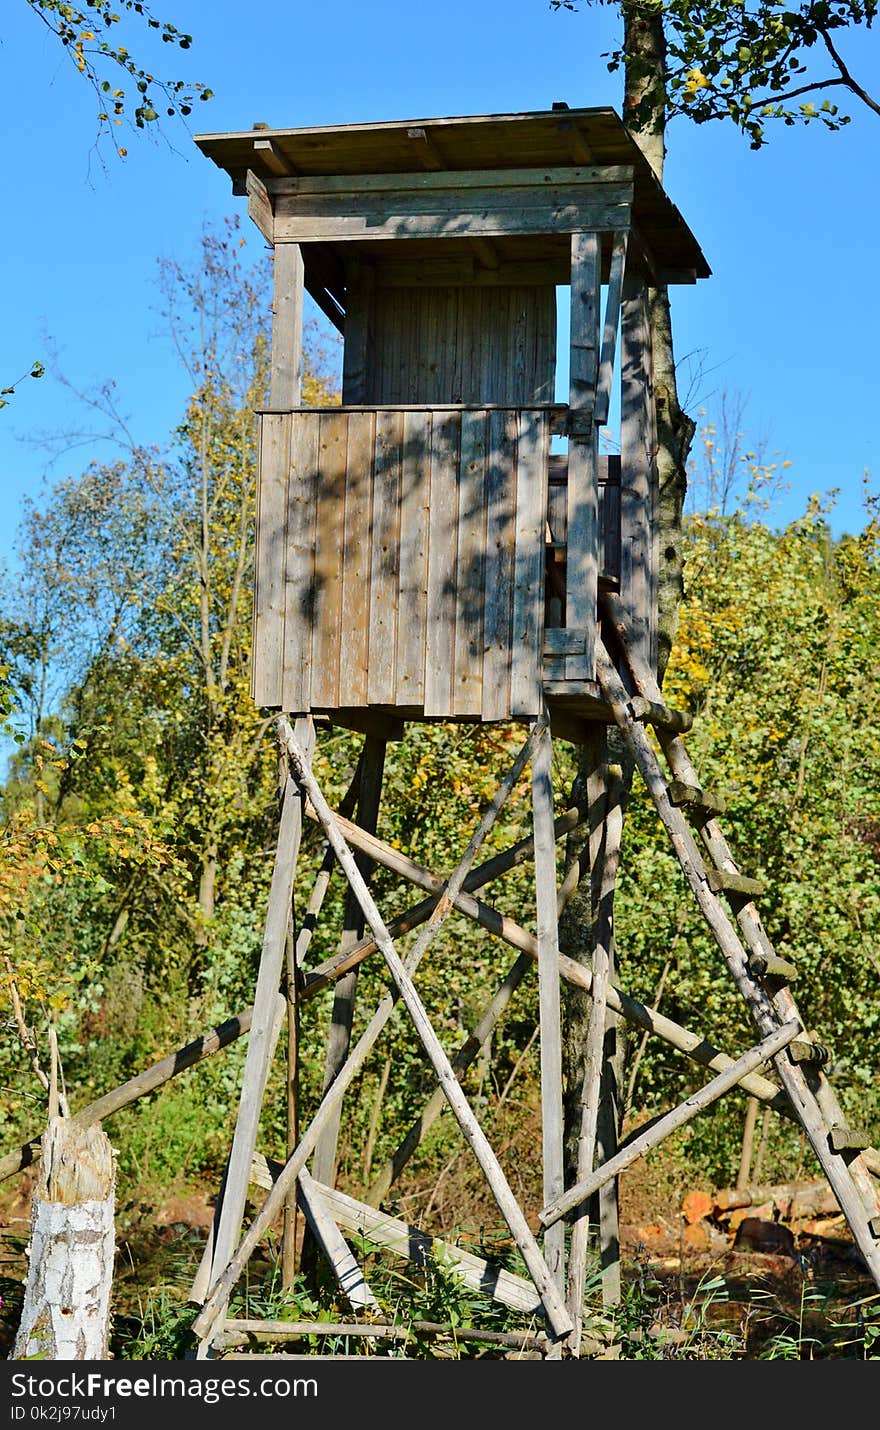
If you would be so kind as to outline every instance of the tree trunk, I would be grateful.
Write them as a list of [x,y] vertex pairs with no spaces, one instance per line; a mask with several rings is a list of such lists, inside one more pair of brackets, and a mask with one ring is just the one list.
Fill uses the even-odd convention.
[[[652,347],[652,376],[656,411],[657,445],[656,461],[659,493],[658,652],[657,682],[661,684],[673,641],[677,611],[683,592],[682,514],[687,487],[687,464],[696,424],[679,406],[669,297],[666,286],[648,290]],[[661,183],[665,162],[666,50],[662,10],[639,3],[624,3],[621,8],[624,26],[625,80],[623,119]]]
[[80,1129],[67,1119],[52,1117],[43,1136],[41,1168],[33,1196],[28,1274],[19,1329],[11,1359],[74,1360],[108,1359],[109,1314],[114,1254],[114,1204],[115,1166],[111,1144],[98,1125]]
[[[665,287],[649,289],[653,388],[656,408],[659,545],[658,598],[658,680],[661,684],[672,646],[678,606],[683,592],[682,514],[687,486],[687,462],[696,425],[679,406],[668,291]],[[621,7],[624,30],[625,72],[623,119],[661,183],[665,159],[666,53],[662,8],[624,0]],[[567,1179],[572,1175],[580,1116],[579,1096],[582,1080],[591,998],[566,989],[565,1095]],[[590,961],[594,902],[589,879],[585,879],[567,908],[560,925],[560,950],[580,962]],[[617,1131],[611,1105],[618,1106],[625,1054],[622,1031],[609,1031],[607,1083],[599,1160],[606,1160],[615,1151]],[[607,758],[622,766],[624,807],[634,772],[633,760],[614,726],[607,733]],[[618,1301],[620,1293],[616,1246],[602,1247],[606,1304]],[[578,772],[570,798],[584,798],[597,755],[588,743],[579,750]]]

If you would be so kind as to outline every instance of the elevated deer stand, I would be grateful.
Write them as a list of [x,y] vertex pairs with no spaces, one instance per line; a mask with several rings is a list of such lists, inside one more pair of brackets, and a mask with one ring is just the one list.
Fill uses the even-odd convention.
[[[735,1085],[800,1122],[880,1286],[880,1208],[859,1135],[847,1128],[788,988],[794,970],[772,953],[755,906],[758,887],[739,873],[718,822],[720,807],[701,787],[681,741],[690,717],[665,708],[656,679],[658,527],[648,288],[709,275],[698,245],[613,110],[559,108],[549,112],[201,136],[197,145],[228,173],[275,255],[271,405],[261,412],[252,696],[275,712],[284,768],[280,828],[238,1116],[214,1229],[193,1294],[201,1357],[304,1332],[302,1327],[229,1321],[228,1299],[256,1246],[286,1209],[285,1270],[291,1275],[291,1221],[297,1199],[358,1320],[347,1329],[392,1344],[401,1329],[377,1325],[379,1309],[343,1231],[359,1231],[406,1256],[434,1239],[376,1209],[429,1123],[447,1103],[486,1180],[529,1275],[519,1278],[452,1247],[456,1276],[539,1318],[540,1334],[510,1342],[537,1345],[547,1358],[590,1353],[582,1325],[590,1198],[600,1193],[600,1241],[613,1298],[618,1172]],[[626,996],[613,962],[613,895],[621,826],[620,793],[605,741],[615,724],[648,787],[688,882],[758,1030],[756,1046],[734,1058]],[[521,723],[523,744],[455,869],[437,875],[377,837],[385,745],[413,722]],[[532,1228],[458,1080],[535,964],[538,978],[544,1206]],[[437,1080],[437,1093],[363,1204],[333,1186],[343,1098],[401,1000]],[[450,1058],[430,1022],[414,978],[453,907],[511,945],[519,955],[464,1047]],[[336,985],[323,1098],[307,1129],[291,1135],[287,1164],[272,1169],[255,1144],[275,1039],[296,998]],[[700,1093],[617,1151],[609,1028],[620,1017],[665,1039],[715,1074]],[[320,825],[351,890],[338,956],[310,970],[304,957],[330,866],[318,877],[306,926],[288,939],[304,804]],[[560,979],[592,993],[577,1171],[565,1184]],[[342,407],[301,405],[301,333],[304,290],[344,334]],[[313,744],[328,723],[364,734],[359,776],[346,809],[332,811],[311,771]],[[593,770],[586,806],[555,816],[550,764],[553,736],[589,745]],[[526,857],[534,860],[535,932],[482,904],[475,891]],[[531,765],[532,836],[524,845],[477,863],[482,843],[526,766]],[[593,877],[592,967],[559,956],[558,917],[585,871]],[[378,949],[393,985],[352,1047],[357,965]],[[379,862],[423,890],[421,903],[387,921],[370,895],[369,869]],[[568,402],[556,402],[557,287],[569,290]],[[557,884],[556,841],[580,828],[586,850]],[[599,433],[611,414],[617,372],[621,455],[599,456]],[[267,1193],[242,1234],[249,1185]],[[645,730],[651,724],[670,770],[667,778]],[[422,925],[404,959],[394,940]]]

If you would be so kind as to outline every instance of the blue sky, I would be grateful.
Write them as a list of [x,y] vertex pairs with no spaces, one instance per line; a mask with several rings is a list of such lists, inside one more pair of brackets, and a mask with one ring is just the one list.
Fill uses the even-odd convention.
[[[743,404],[746,441],[787,467],[791,489],[772,510],[779,523],[802,513],[808,493],[840,489],[832,522],[837,531],[859,529],[865,470],[880,478],[876,335],[880,329],[880,299],[876,274],[880,119],[852,100],[853,122],[839,133],[779,127],[768,148],[756,154],[733,128],[676,121],[670,128],[665,186],[697,236],[713,271],[712,279],[673,292],[673,319],[684,392],[693,413],[716,410],[722,394]],[[200,154],[182,125],[167,128],[167,141],[126,135],[127,160],[96,161],[93,99],[24,0],[7,0],[0,38],[0,105],[5,131],[6,215],[0,230],[3,284],[0,372],[4,386],[54,347],[73,386],[89,389],[112,377],[138,439],[160,442],[180,413],[186,391],[157,311],[156,262],[162,256],[191,260],[204,224],[238,212],[255,252],[262,243],[224,174]],[[258,120],[280,127],[546,109],[559,99],[575,106],[610,105],[620,111],[621,82],[601,57],[617,35],[613,11],[553,12],[547,0],[455,1],[423,7],[386,0],[369,3],[264,0],[251,11],[232,0],[157,0],[155,11],[195,37],[186,53],[160,46],[156,72],[204,81],[216,94],[192,116],[191,133],[246,129]],[[51,460],[37,438],[84,427],[77,402],[61,382],[50,375],[22,383],[0,417],[0,560],[11,560],[22,499],[110,450],[86,442]],[[880,90],[880,30],[851,41],[845,52],[866,87]],[[137,29],[129,30],[132,50],[145,50]]]

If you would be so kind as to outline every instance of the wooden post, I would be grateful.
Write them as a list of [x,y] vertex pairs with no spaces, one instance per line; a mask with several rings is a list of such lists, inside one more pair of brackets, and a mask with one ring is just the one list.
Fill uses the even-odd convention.
[[[290,915],[294,877],[302,831],[302,806],[296,784],[288,774],[284,790],[280,826],[263,939],[255,999],[238,1114],[232,1144],[221,1210],[214,1240],[211,1280],[230,1260],[238,1240],[244,1212],[251,1163],[256,1144],[260,1113],[278,1027],[276,1014]],[[310,718],[296,721],[309,758],[314,738],[314,727]]]
[[[336,985],[326,1057],[323,1093],[331,1086],[348,1055],[350,1047],[358,973],[356,965]],[[367,735],[363,748],[360,787],[357,805],[357,825],[369,833],[376,833],[386,750],[385,741]],[[341,1108],[340,1103],[316,1145],[312,1174],[319,1183],[335,1186],[336,1157]],[[346,897],[344,927],[339,950],[342,955],[352,948],[363,935],[364,921],[360,906],[350,887]],[[372,861],[362,853],[356,856],[358,865],[365,882],[369,883]]]
[[[595,773],[601,784],[604,816],[597,832],[601,835],[597,856],[591,861],[594,901],[591,1005],[581,1097],[581,1124],[578,1142],[577,1180],[581,1181],[592,1172],[597,1149],[606,1154],[611,1137],[616,1137],[617,1122],[614,1103],[609,1106],[611,1070],[605,1064],[612,1049],[609,1034],[609,993],[613,968],[613,906],[622,830],[622,783],[620,767],[610,766],[603,757]],[[567,1303],[576,1325],[570,1344],[573,1354],[579,1354],[580,1327],[582,1317],[590,1220],[586,1203],[572,1227]],[[617,1216],[616,1187],[610,1199],[600,1206],[598,1218],[604,1270],[603,1285],[607,1284],[606,1304],[615,1302],[613,1279],[617,1249]]]
[[[532,792],[534,829],[538,959],[543,1171],[544,1201],[560,1196],[564,1183],[562,1064],[556,862],[556,848],[553,830],[552,743],[549,724],[539,736],[532,758]],[[543,1239],[544,1258],[559,1291],[563,1293],[565,1281],[565,1246],[564,1227],[557,1227],[554,1234]]]
[[[287,1035],[286,1059],[287,1107],[286,1148],[288,1157],[299,1141],[299,1020],[296,954],[293,928],[289,925],[285,942],[285,992]],[[283,1289],[289,1289],[294,1285],[296,1270],[297,1214],[299,1202],[292,1192],[285,1203],[283,1219],[281,1268]]]
[[621,313],[621,554],[620,588],[638,645],[638,655],[654,673],[657,669],[657,532],[653,423],[653,402],[647,277],[630,261],[624,280]]
[[302,377],[302,341],[304,270],[301,247],[294,243],[280,243],[275,246],[273,260],[273,291],[272,352],[270,380],[270,403],[273,408],[287,409],[295,407],[300,403]]
[[566,628],[585,635],[584,655],[565,656],[565,678],[570,680],[594,678],[594,644],[597,621],[598,563],[598,430],[593,418],[599,369],[600,317],[600,236],[596,233],[574,233],[571,238],[570,359],[568,482],[566,609]]
[[749,1185],[750,1173],[754,1147],[754,1138],[758,1108],[758,1099],[752,1096],[748,1100],[742,1141],[740,1163],[736,1183],[737,1190],[741,1190]]

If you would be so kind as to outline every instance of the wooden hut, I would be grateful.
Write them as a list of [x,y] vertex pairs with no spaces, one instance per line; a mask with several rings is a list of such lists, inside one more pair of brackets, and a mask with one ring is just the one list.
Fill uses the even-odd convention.
[[[614,110],[557,108],[544,112],[232,133],[197,137],[199,148],[228,173],[275,255],[271,405],[261,411],[253,692],[258,705],[299,715],[322,713],[362,729],[365,715],[481,722],[536,717],[544,704],[588,715],[601,706],[594,665],[598,589],[605,582],[644,626],[648,662],[655,662],[657,547],[653,406],[646,297],[649,284],[693,282],[709,272],[696,241]],[[305,290],[344,336],[342,406],[309,408],[301,400],[302,311]],[[619,454],[600,454],[600,435],[615,407],[614,368],[619,367]],[[559,335],[560,293],[570,298],[568,332]],[[567,401],[556,398],[567,365]]]
[[[880,1157],[847,1121],[822,1068],[828,1051],[807,1034],[788,985],[798,971],[774,953],[754,903],[762,885],[741,872],[718,822],[724,802],[702,787],[681,740],[693,717],[664,706],[656,669],[658,528],[648,289],[709,275],[697,243],[613,110],[555,107],[546,112],[208,135],[195,141],[230,176],[275,255],[271,404],[261,412],[253,699],[275,711],[284,769],[279,830],[238,1115],[215,1223],[193,1290],[200,1358],[321,1332],[323,1324],[228,1320],[229,1295],[260,1238],[283,1210],[282,1279],[293,1285],[296,1205],[300,1206],[346,1301],[367,1319],[338,1329],[375,1338],[400,1331],[375,1324],[377,1302],[340,1228],[372,1237],[405,1259],[418,1259],[425,1235],[378,1206],[444,1101],[454,1114],[528,1271],[527,1281],[442,1243],[460,1279],[514,1308],[545,1315],[539,1353],[550,1359],[593,1353],[583,1320],[591,1198],[597,1197],[603,1297],[620,1298],[616,1183],[626,1166],[738,1085],[799,1120],[880,1287]],[[604,726],[614,723],[653,800],[685,879],[759,1033],[758,1044],[735,1058],[714,1050],[711,1039],[652,1012],[622,991],[614,939],[613,898],[621,847],[623,782]],[[440,877],[376,834],[386,745],[410,721],[528,721],[528,735],[453,871]],[[386,995],[352,1048],[357,966],[378,948],[439,1086],[361,1202],[335,1188],[341,1103],[395,1006]],[[459,1081],[531,963],[537,964],[541,1105],[542,1241],[540,1245]],[[451,1062],[411,975],[453,908],[518,950],[518,958]],[[617,1023],[624,1018],[716,1072],[701,1090],[618,1147]],[[324,856],[295,939],[290,935],[292,892],[305,814],[318,820],[350,887],[338,954],[312,970],[303,965],[330,875]],[[301,399],[303,297],[306,290],[344,337],[342,405],[309,408]],[[321,1104],[304,1132],[299,1120],[296,1004],[335,983]],[[575,1168],[565,1160],[560,982],[590,994]],[[332,811],[310,768],[317,716],[364,732],[362,753],[343,809]],[[288,1022],[288,1162],[274,1170],[256,1153],[260,1111],[284,1006]],[[471,895],[524,857],[534,859],[535,933]],[[533,837],[475,865],[478,851],[530,763]],[[552,735],[583,742],[584,800],[558,815],[552,785]],[[428,895],[386,924],[367,886],[376,862]],[[580,887],[592,967],[560,953],[558,916]],[[558,883],[557,841],[580,830],[581,844]],[[268,1195],[242,1236],[247,1190],[257,1181]],[[393,940],[424,923],[403,962]],[[600,453],[600,435],[619,427],[619,453]],[[669,777],[644,728],[653,724]],[[753,1074],[766,1063],[780,1086]]]

